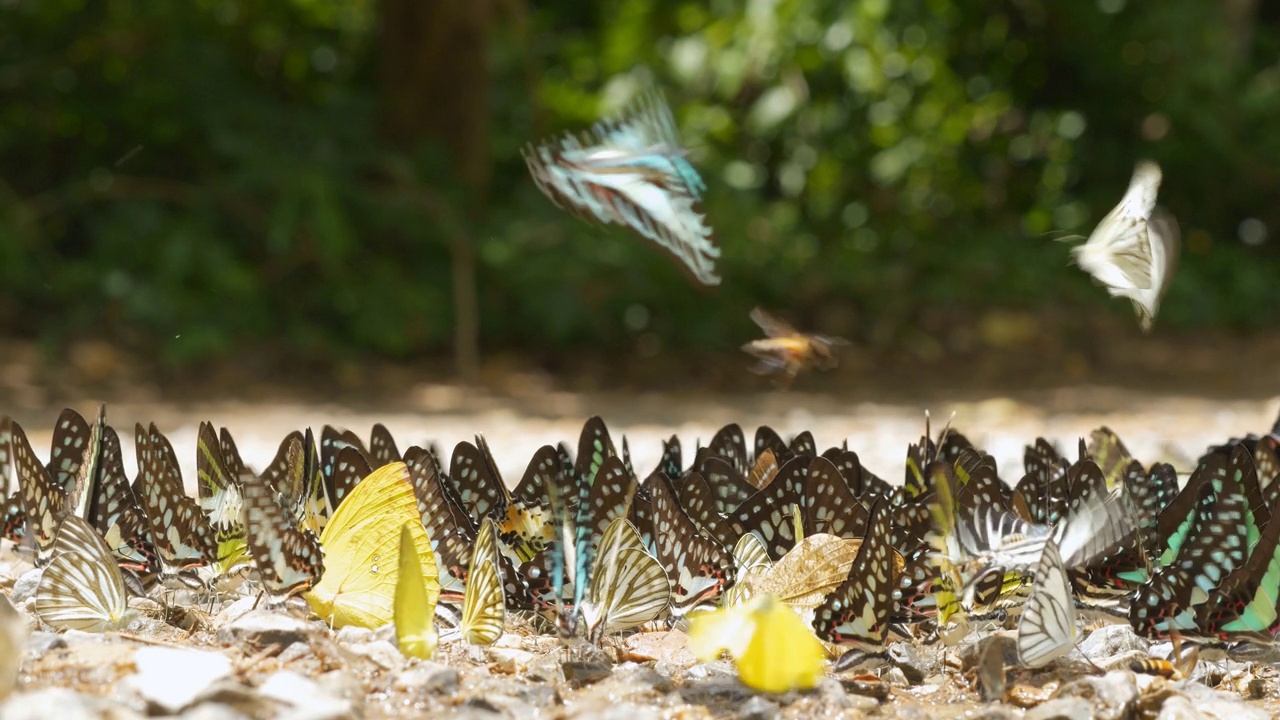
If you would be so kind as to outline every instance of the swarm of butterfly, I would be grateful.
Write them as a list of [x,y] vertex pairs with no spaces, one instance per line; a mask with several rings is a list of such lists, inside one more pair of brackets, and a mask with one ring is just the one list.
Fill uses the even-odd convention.
[[318,445],[310,430],[290,432],[264,473],[246,467],[228,430],[202,422],[197,437],[197,497],[186,495],[174,448],[155,425],[135,427],[137,473],[128,480],[118,437],[101,408],[92,423],[70,408],[57,421],[48,463],[40,462],[20,424],[0,418],[0,473],[7,495],[3,534],[42,571],[34,610],[49,626],[99,632],[124,629],[136,615],[129,597],[180,591],[216,594],[248,591],[283,603],[300,594],[309,610],[335,627],[395,625],[404,652],[428,657],[441,639],[491,645],[517,614],[571,642],[598,645],[619,632],[684,623],[715,607],[749,607],[769,624],[779,600],[804,622],[776,627],[805,627],[843,670],[884,664],[888,643],[901,638],[952,643],[982,628],[1016,627],[1020,662],[1038,668],[1071,653],[1085,621],[1127,623],[1141,635],[1217,647],[1275,641],[1280,622],[1280,427],[1210,448],[1182,488],[1169,464],[1142,465],[1106,427],[1095,431],[1072,462],[1043,437],[1026,448],[1022,477],[1012,486],[1000,478],[994,459],[950,428],[909,446],[903,483],[895,487],[862,466],[856,453],[842,445],[819,452],[810,432],[785,440],[767,426],[758,427],[750,452],[739,425],[726,425],[686,463],[678,437],[664,442],[660,463],[642,477],[634,468],[625,436],[618,447],[599,416],[585,422],[574,453],[563,443],[538,449],[515,488],[508,488],[483,437],[455,446],[446,471],[436,448],[411,447],[402,453],[385,427],[376,424],[368,446],[352,432],[324,426]]

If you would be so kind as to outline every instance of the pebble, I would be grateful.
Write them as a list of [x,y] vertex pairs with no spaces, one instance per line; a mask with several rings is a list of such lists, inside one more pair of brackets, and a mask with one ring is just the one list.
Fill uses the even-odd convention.
[[225,607],[213,617],[213,625],[220,628],[237,620],[257,608],[257,598],[251,596],[239,598]]
[[277,662],[281,665],[286,665],[290,663],[304,658],[313,654],[312,648],[306,642],[294,642],[287,646],[277,657]]
[[[33,692],[12,694],[0,709],[0,720],[98,720],[106,709],[104,700],[63,688],[47,688]],[[125,720],[139,716],[125,708],[112,707],[114,720]]]
[[349,718],[355,714],[353,705],[350,701],[337,697],[329,692],[327,688],[297,673],[285,670],[274,673],[259,687],[259,693],[262,697],[279,702],[292,708],[293,712],[280,716],[298,720],[323,720],[327,718]]
[[914,647],[905,643],[893,643],[888,650],[890,661],[894,667],[901,671],[906,680],[913,685],[923,682],[926,676],[937,670],[935,668],[928,666]]
[[996,644],[1003,653],[1005,667],[1017,667],[1019,663],[1016,645],[1016,639],[1011,635],[1001,632],[996,632],[988,636],[960,645],[955,651],[954,659],[948,663],[964,672],[969,670],[979,665],[988,645]]
[[436,694],[451,695],[457,692],[459,683],[459,674],[456,669],[437,663],[427,661],[398,673],[393,680],[393,687],[404,690],[417,691],[423,691]]
[[66,639],[61,634],[39,631],[33,631],[27,640],[24,646],[28,660],[37,660],[52,650],[66,648],[67,644]]
[[43,569],[34,568],[25,572],[16,579],[10,595],[10,600],[15,607],[21,607],[35,596]]
[[662,716],[659,710],[655,707],[625,702],[610,701],[600,705],[593,703],[576,703],[567,717],[595,720],[660,720]]
[[1163,703],[1155,720],[1208,720],[1207,716],[1197,710],[1187,698],[1180,696],[1172,696]]
[[578,688],[595,683],[609,676],[612,671],[612,666],[608,664],[590,661],[566,661],[561,664],[561,669],[566,682],[574,688]]
[[217,652],[161,647],[142,647],[134,655],[134,664],[137,671],[124,680],[147,702],[170,714],[178,712],[195,701],[197,697],[215,683],[231,674],[231,659]]
[[355,644],[367,642],[372,638],[373,631],[362,627],[348,625],[337,630],[335,637],[336,641],[343,644]]
[[1214,720],[1271,720],[1272,716],[1261,708],[1247,704],[1236,695],[1221,692],[1197,683],[1182,683],[1179,687],[1180,691],[1191,701],[1198,712]]
[[185,711],[178,716],[183,720],[250,720],[250,716],[243,714],[230,706],[222,703],[206,702],[197,705]]
[[1079,698],[1088,701],[1094,708],[1092,716],[1094,720],[1123,720],[1129,716],[1138,697],[1138,692],[1133,673],[1126,671],[1112,671],[1101,677],[1093,676],[1082,677],[1064,684],[1059,688],[1057,696],[1061,698]]
[[1078,697],[1056,698],[1043,703],[1027,711],[1024,716],[1024,720],[1093,720],[1092,706],[1088,701]]
[[663,674],[650,667],[634,663],[626,663],[614,668],[613,672],[614,678],[619,684],[627,685],[644,690],[652,690],[662,693],[670,692],[673,688],[673,684],[669,676]]
[[1126,668],[1134,659],[1144,659],[1149,656],[1150,648],[1149,641],[1136,635],[1129,625],[1114,624],[1104,626],[1094,631],[1080,643],[1079,650],[1095,664],[1104,669]]
[[511,648],[489,648],[486,654],[495,669],[503,673],[514,674],[522,672],[527,669],[535,657],[532,653],[522,650]]
[[304,642],[313,631],[311,624],[285,614],[262,610],[254,610],[221,627],[217,634],[218,642],[229,645],[248,645],[258,651],[274,645],[282,650],[295,642]]
[[351,652],[355,654],[366,658],[385,670],[397,671],[404,667],[406,659],[397,646],[385,640],[374,640],[376,641],[358,643],[350,646]]

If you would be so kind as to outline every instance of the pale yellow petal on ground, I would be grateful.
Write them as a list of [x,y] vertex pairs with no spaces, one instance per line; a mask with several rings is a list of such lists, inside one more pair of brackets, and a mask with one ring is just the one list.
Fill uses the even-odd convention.
[[434,608],[439,592],[438,571],[428,536],[422,524],[407,466],[396,461],[376,470],[355,486],[326,525],[320,539],[326,569],[322,579],[305,596],[316,613],[335,628],[351,625],[373,629],[392,622],[399,569],[401,528],[407,524],[430,605]]

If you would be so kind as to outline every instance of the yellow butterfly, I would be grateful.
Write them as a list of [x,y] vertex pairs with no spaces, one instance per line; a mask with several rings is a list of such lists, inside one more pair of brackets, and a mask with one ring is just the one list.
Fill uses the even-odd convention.
[[315,612],[336,628],[351,625],[373,629],[392,622],[399,564],[397,560],[401,528],[408,524],[413,546],[416,550],[430,605],[433,609],[439,593],[438,571],[428,536],[419,515],[409,471],[403,462],[394,462],[375,470],[352,490],[327,523],[320,537],[326,571],[322,578],[305,596]]
[[824,674],[823,661],[826,653],[820,642],[801,618],[777,597],[765,594],[754,598],[747,603],[692,616],[689,634],[689,648],[700,661],[713,660],[725,649],[736,661],[739,678],[744,685],[760,691],[776,693],[815,687]]
[[437,646],[437,635],[434,625],[435,604],[439,593],[438,580],[433,576],[429,584],[423,574],[418,551],[415,545],[413,526],[421,527],[421,523],[409,522],[402,526],[400,535],[399,558],[400,573],[395,589],[394,620],[399,647],[404,656],[430,660]]

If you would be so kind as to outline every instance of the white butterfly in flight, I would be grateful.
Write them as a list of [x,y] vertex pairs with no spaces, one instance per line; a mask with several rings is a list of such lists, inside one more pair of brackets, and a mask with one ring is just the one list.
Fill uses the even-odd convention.
[[1155,205],[1162,174],[1158,165],[1149,161],[1140,161],[1136,167],[1128,189],[1120,203],[1099,223],[1085,244],[1072,248],[1075,263],[1104,285],[1112,297],[1127,297],[1132,301],[1141,327],[1146,332],[1150,331],[1161,300],[1176,266],[1180,245],[1179,229],[1172,215]]

